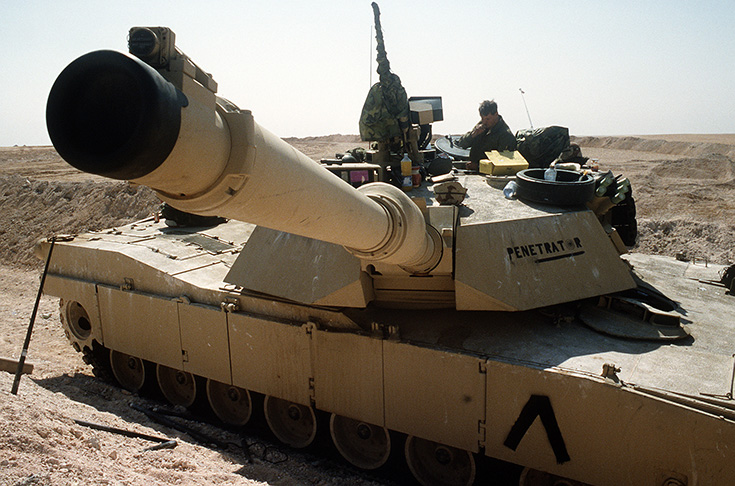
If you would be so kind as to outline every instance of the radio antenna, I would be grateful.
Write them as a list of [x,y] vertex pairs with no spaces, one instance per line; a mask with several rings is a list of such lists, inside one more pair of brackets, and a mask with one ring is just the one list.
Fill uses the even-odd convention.
[[519,88],[523,101],[526,112],[529,120],[530,128],[533,129],[533,126],[528,108],[526,102],[524,95],[525,93],[522,88]]

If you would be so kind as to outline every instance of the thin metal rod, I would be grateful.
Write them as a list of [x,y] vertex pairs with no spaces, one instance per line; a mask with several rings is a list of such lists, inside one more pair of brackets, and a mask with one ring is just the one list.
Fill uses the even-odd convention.
[[129,403],[130,407],[138,411],[143,413],[151,419],[161,424],[178,430],[187,434],[196,440],[204,444],[213,444],[219,448],[226,449],[228,444],[212,436],[200,432],[192,427],[177,422],[169,418],[160,412],[156,412],[134,403]]
[[527,113],[527,116],[529,120],[530,128],[533,129],[533,126],[528,108],[526,102],[524,94],[526,94],[525,93],[522,88],[519,88],[524,104],[525,109]]
[[37,296],[22,350],[18,364],[11,392],[13,395],[17,395],[18,388],[29,346],[33,328],[36,316],[43,290],[46,277],[51,259],[52,253],[56,239],[55,236],[51,238],[51,243],[45,265],[40,284]]
[[139,438],[163,444],[171,441],[171,439],[156,436],[120,428],[103,425],[75,419],[76,424],[94,429],[117,434],[132,438]]

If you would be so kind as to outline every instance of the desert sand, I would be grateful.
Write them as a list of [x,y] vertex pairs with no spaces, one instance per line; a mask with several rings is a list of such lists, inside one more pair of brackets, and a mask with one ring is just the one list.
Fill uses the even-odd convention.
[[[188,435],[153,422],[129,404],[156,404],[154,400],[133,395],[92,377],[91,369],[67,343],[59,322],[57,298],[42,297],[28,358],[35,366],[32,375],[24,375],[17,396],[10,394],[13,374],[0,371],[0,485],[139,485],[196,484],[280,485],[403,484],[411,480],[397,459],[395,467],[370,475],[354,469],[340,459],[325,436],[307,450],[295,451],[279,445],[266,431],[254,426],[239,433],[200,423],[196,427],[230,446],[217,448],[198,442]],[[639,244],[631,250],[730,265],[735,259],[735,135],[656,135],[636,137],[576,137],[585,155],[599,160],[600,167],[630,178],[638,210]],[[83,174],[65,164],[51,147],[0,147],[0,356],[18,358],[37,294],[42,263],[32,253],[35,240],[57,234],[70,234],[113,226],[148,216],[157,210],[159,201],[150,190]],[[357,136],[337,135],[286,140],[315,160],[362,145]],[[76,419],[179,440],[175,449],[143,451],[154,443],[88,428],[75,424]]]

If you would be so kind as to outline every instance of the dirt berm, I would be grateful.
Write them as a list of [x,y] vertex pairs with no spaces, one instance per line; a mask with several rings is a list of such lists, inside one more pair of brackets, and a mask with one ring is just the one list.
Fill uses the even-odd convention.
[[[599,159],[600,166],[630,178],[637,206],[640,237],[635,251],[668,255],[682,254],[723,264],[735,260],[732,238],[735,227],[732,218],[735,210],[735,135],[678,135],[651,139],[639,137],[576,137],[585,155]],[[55,234],[70,234],[113,226],[145,217],[158,209],[159,201],[150,190],[83,174],[65,164],[51,147],[14,147],[0,149],[0,259],[10,265],[37,266],[41,263],[31,254],[35,239]],[[286,140],[316,160],[364,144],[355,135],[334,135]]]

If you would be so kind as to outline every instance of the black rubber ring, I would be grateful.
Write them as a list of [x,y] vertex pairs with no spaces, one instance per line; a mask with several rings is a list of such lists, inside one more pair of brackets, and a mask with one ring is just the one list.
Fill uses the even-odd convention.
[[561,170],[556,171],[557,180],[549,181],[544,179],[545,169],[534,168],[521,171],[516,175],[516,182],[518,186],[517,194],[519,198],[539,203],[562,206],[570,206],[581,205],[593,198],[595,185],[594,180],[590,175],[584,175],[575,171]]

